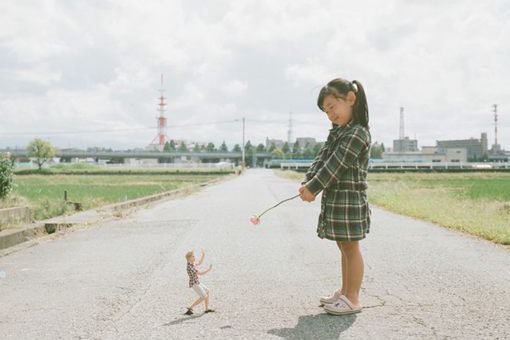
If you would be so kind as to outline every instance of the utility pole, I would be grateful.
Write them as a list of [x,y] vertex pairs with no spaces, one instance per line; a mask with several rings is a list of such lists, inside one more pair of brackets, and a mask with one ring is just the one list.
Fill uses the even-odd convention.
[[287,140],[289,147],[292,145],[293,131],[292,113],[291,111],[289,114],[288,137],[287,135]]
[[399,138],[400,140],[404,139],[405,135],[404,130],[404,107],[400,107],[400,125],[399,130],[400,128],[399,134]]
[[244,171],[245,167],[245,118],[244,116],[242,120],[243,126],[242,144],[242,171]]
[[493,107],[494,116],[495,132],[495,142],[494,151],[497,152],[498,150],[497,132],[497,124],[498,120],[497,113],[497,109],[498,105],[496,104],[494,104]]

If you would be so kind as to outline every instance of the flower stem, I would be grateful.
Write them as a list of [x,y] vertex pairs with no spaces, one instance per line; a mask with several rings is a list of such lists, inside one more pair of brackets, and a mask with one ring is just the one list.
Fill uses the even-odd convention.
[[259,215],[257,217],[259,218],[264,214],[270,210],[285,202],[293,199],[301,195],[299,194],[294,196],[281,201],[275,205],[269,208]]

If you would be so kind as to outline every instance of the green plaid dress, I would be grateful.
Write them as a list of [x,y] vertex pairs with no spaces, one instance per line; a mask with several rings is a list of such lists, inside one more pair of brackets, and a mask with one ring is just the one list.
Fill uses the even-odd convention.
[[337,126],[331,129],[326,142],[319,152],[306,174],[304,183],[309,190],[316,195],[323,191],[321,201],[321,210],[318,221],[317,231],[318,237],[339,241],[352,241],[364,239],[370,228],[370,217],[371,213],[366,192],[367,186],[367,173],[371,142],[371,135],[367,129],[351,120],[346,126]]

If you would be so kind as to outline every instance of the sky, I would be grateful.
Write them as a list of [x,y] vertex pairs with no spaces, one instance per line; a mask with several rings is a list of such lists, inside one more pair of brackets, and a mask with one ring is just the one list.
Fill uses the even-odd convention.
[[487,131],[490,145],[494,144],[494,119],[492,104],[499,104],[498,142],[506,149],[510,149],[510,4],[504,0],[473,1],[467,0],[308,1],[302,0],[161,1],[103,0],[98,1],[2,0],[0,7],[0,147],[25,147],[32,138],[43,138],[58,147],[105,147],[117,149],[144,147],[156,137],[156,119],[161,73],[167,100],[168,138],[220,144],[223,140],[230,146],[242,141],[242,118],[246,117],[245,138],[256,144],[265,141],[266,137],[286,140],[290,113],[293,121],[292,137],[311,137],[325,141],[330,125],[325,114],[317,109],[316,100],[320,87],[336,77],[360,81],[365,88],[369,105],[371,139],[389,146],[399,136],[399,108],[404,107],[406,136],[418,139],[418,146],[435,145],[436,140],[478,138]]

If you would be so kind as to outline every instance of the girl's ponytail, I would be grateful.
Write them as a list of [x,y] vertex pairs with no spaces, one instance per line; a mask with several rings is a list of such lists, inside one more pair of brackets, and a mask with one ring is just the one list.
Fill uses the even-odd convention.
[[352,84],[354,84],[356,97],[356,101],[353,107],[353,119],[360,124],[369,130],[368,122],[369,124],[369,116],[368,105],[365,92],[363,87],[359,81],[353,79]]

